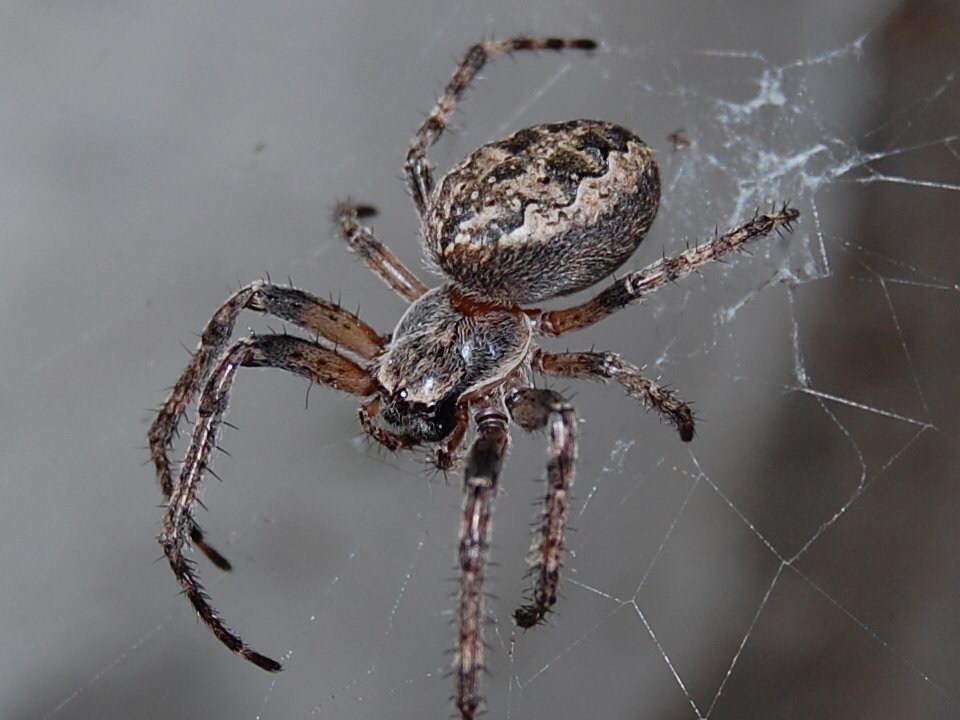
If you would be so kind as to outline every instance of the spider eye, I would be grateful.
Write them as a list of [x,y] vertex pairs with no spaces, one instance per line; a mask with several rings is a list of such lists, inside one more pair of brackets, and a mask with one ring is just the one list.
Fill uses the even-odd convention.
[[400,389],[398,392],[398,396],[401,400],[405,400],[408,396],[408,391],[405,389]]

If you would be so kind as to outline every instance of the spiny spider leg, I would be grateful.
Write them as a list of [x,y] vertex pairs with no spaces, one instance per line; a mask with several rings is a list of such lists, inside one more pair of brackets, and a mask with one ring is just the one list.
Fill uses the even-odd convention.
[[423,122],[409,145],[404,166],[409,188],[417,210],[422,218],[427,208],[433,187],[433,179],[429,163],[426,158],[427,149],[436,142],[444,131],[457,104],[470,84],[485,64],[497,56],[517,51],[574,49],[589,50],[596,48],[596,41],[582,38],[574,39],[513,37],[509,39],[476,44],[469,49],[428,116]]
[[690,407],[676,396],[672,391],[643,376],[639,368],[623,360],[615,353],[579,352],[552,353],[536,348],[531,363],[533,370],[542,374],[569,378],[594,380],[602,382],[613,380],[622,385],[631,397],[641,400],[648,409],[653,409],[666,421],[675,426],[684,442],[692,440],[694,435],[694,416]]
[[539,624],[557,601],[559,576],[565,545],[565,529],[569,491],[574,479],[577,452],[575,410],[558,392],[546,389],[520,388],[510,393],[507,398],[507,405],[512,419],[523,428],[530,431],[543,429],[549,425],[550,432],[544,505],[540,526],[535,536],[530,555],[531,573],[535,578],[530,603],[522,606],[513,613],[518,626],[525,629]]
[[507,418],[495,410],[484,408],[475,415],[478,435],[468,454],[464,474],[464,503],[459,539],[460,588],[458,614],[458,636],[455,650],[454,671],[456,675],[456,704],[462,720],[473,720],[481,703],[480,674],[483,669],[484,644],[482,634],[484,620],[484,597],[483,586],[489,548],[493,503],[497,490],[498,479],[509,442]]
[[670,282],[675,281],[697,270],[703,266],[743,247],[746,243],[767,235],[781,227],[789,231],[793,222],[799,218],[799,211],[785,205],[780,210],[766,214],[758,214],[748,222],[704,244],[689,249],[673,257],[664,258],[618,280],[613,285],[585,303],[569,308],[542,313],[531,311],[532,316],[539,316],[538,331],[541,335],[556,336],[592,325]]
[[371,228],[359,223],[359,218],[372,215],[376,212],[372,207],[358,205],[348,201],[337,203],[334,213],[335,220],[342,236],[348,243],[352,251],[364,259],[368,266],[372,270],[393,289],[411,303],[429,290],[384,244],[377,240]]
[[313,382],[360,395],[369,395],[375,391],[376,383],[364,368],[333,351],[305,339],[283,335],[248,336],[234,343],[222,356],[210,375],[199,400],[198,415],[187,452],[161,525],[160,542],[173,571],[199,616],[219,640],[230,649],[265,670],[277,671],[282,668],[278,662],[253,650],[225,625],[194,573],[192,564],[183,554],[183,546],[193,525],[193,511],[204,474],[227,408],[229,392],[239,367],[275,367],[307,377]]
[[[259,280],[238,290],[218,309],[203,331],[199,345],[159,411],[148,433],[151,456],[164,496],[170,499],[173,483],[168,451],[172,444],[180,420],[206,378],[213,363],[223,350],[233,331],[238,315],[245,309],[274,315],[317,334],[363,358],[372,358],[382,350],[387,340],[353,314],[334,303],[319,299],[298,289],[274,285]],[[195,523],[190,530],[191,540],[219,568],[228,570],[231,564],[205,541],[201,530]]]

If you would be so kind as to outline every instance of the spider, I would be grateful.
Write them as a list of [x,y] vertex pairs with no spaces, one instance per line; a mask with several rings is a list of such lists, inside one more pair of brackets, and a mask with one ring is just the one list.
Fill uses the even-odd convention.
[[[490,537],[492,507],[509,441],[509,421],[528,431],[549,430],[545,501],[530,554],[533,585],[528,601],[513,613],[516,626],[526,629],[543,622],[557,600],[568,500],[578,452],[575,410],[559,392],[532,386],[533,375],[615,382],[678,430],[682,441],[694,438],[694,418],[689,405],[613,353],[549,352],[537,347],[536,338],[558,336],[587,327],[672,282],[774,230],[789,229],[800,213],[785,204],[707,242],[623,276],[586,302],[564,309],[545,311],[531,305],[583,290],[608,277],[632,255],[652,224],[659,204],[660,178],[652,150],[629,130],[608,122],[581,120],[532,126],[480,147],[435,183],[426,151],[442,134],[460,98],[483,66],[495,56],[522,51],[596,48],[594,40],[520,37],[472,45],[407,148],[405,180],[420,218],[422,238],[430,262],[446,281],[432,290],[403,265],[361,220],[374,210],[348,201],[336,205],[335,220],[350,249],[409,304],[392,335],[382,335],[341,306],[292,287],[257,281],[238,290],[214,313],[187,365],[148,431],[151,456],[167,503],[159,539],[172,570],[200,618],[224,645],[266,671],[280,671],[281,664],[253,649],[228,627],[211,603],[183,549],[189,541],[221,569],[231,564],[207,542],[193,515],[238,367],[273,367],[300,375],[315,383],[367,398],[358,411],[362,431],[391,451],[430,445],[434,465],[444,471],[462,463],[464,498],[458,548],[460,575],[454,667],[455,703],[462,720],[473,720],[481,703],[480,674],[483,667],[484,580]],[[237,318],[243,309],[273,315],[310,332],[313,339],[280,334],[251,335],[229,343]],[[199,392],[198,416],[176,481],[168,457],[180,419]],[[476,435],[464,458],[460,450],[472,422]]]

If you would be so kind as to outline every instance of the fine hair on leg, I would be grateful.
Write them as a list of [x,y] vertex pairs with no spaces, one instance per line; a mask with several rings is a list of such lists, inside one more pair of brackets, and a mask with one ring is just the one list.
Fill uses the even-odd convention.
[[545,312],[531,311],[537,318],[537,328],[540,335],[557,336],[590,326],[668,284],[697,271],[704,266],[743,248],[745,244],[781,229],[789,231],[800,215],[796,209],[784,205],[780,209],[764,214],[757,213],[750,221],[713,239],[709,242],[692,247],[677,255],[660,260],[619,279],[592,299],[574,307]]
[[243,338],[232,345],[221,357],[213,369],[200,397],[196,421],[186,455],[170,494],[167,510],[162,521],[159,541],[174,573],[201,620],[225,646],[265,670],[276,671],[281,669],[280,663],[253,650],[235,633],[227,627],[200,583],[191,563],[183,554],[183,547],[193,525],[193,514],[204,475],[207,470],[228,403],[230,390],[239,367],[275,367],[306,377],[313,382],[360,395],[370,395],[377,386],[366,370],[351,360],[316,343],[298,337],[283,335],[266,335]]
[[359,222],[359,218],[373,216],[376,211],[368,206],[357,205],[349,201],[337,203],[334,213],[334,220],[342,237],[346,240],[352,252],[363,258],[368,267],[390,287],[408,301],[413,302],[428,291],[428,287],[423,283],[381,242],[375,236],[372,228]]
[[430,195],[433,189],[433,177],[426,155],[427,151],[440,137],[447,127],[458,102],[481,69],[491,60],[500,55],[521,51],[551,50],[558,51],[564,49],[594,50],[597,42],[589,39],[535,38],[521,36],[499,41],[491,41],[474,45],[469,48],[435,105],[423,122],[409,144],[404,167],[410,193],[421,219],[427,209]]
[[695,420],[693,412],[689,405],[677,397],[673,391],[643,376],[639,368],[623,360],[616,353],[577,352],[551,353],[536,349],[531,364],[534,370],[544,375],[605,382],[612,380],[621,385],[629,396],[640,400],[649,409],[656,411],[664,421],[674,426],[684,442],[692,440],[695,433]]
[[[168,453],[178,430],[179,422],[210,373],[211,368],[226,346],[232,334],[238,317],[243,310],[250,310],[275,316],[313,333],[365,359],[372,358],[382,350],[387,340],[353,314],[335,303],[317,298],[297,288],[274,285],[265,281],[256,281],[238,290],[216,311],[204,330],[197,348],[161,407],[149,430],[148,439],[152,461],[165,498],[169,500],[173,486],[173,477]],[[205,541],[201,529],[193,522],[190,531],[191,540],[218,567],[225,570],[230,568],[229,561]]]
[[534,581],[529,602],[514,611],[514,619],[518,626],[525,629],[541,623],[557,601],[559,580],[565,547],[565,533],[570,489],[574,480],[577,451],[575,410],[559,393],[548,389],[520,388],[507,395],[507,406],[513,421],[530,432],[549,427],[548,454],[543,510],[532,543],[529,560]]
[[464,474],[464,501],[459,535],[458,556],[460,579],[457,615],[458,629],[454,663],[456,681],[455,702],[462,720],[474,720],[481,702],[480,675],[484,668],[484,644],[482,631],[484,622],[484,582],[489,550],[493,505],[499,477],[509,440],[506,416],[486,408],[475,416],[478,435],[467,456]]

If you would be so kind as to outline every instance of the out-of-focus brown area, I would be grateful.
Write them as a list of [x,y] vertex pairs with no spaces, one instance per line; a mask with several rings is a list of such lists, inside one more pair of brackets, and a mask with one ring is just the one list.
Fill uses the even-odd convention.
[[[721,718],[943,718],[956,716],[957,644],[960,639],[960,397],[956,378],[960,359],[960,298],[955,287],[936,287],[960,278],[959,142],[898,154],[870,164],[861,176],[877,180],[845,187],[847,210],[855,213],[848,233],[834,238],[831,279],[818,283],[817,306],[807,305],[803,286],[794,294],[802,327],[805,367],[816,387],[882,409],[892,409],[931,424],[927,429],[804,396],[787,397],[770,429],[771,447],[755,464],[756,474],[747,484],[816,488],[829,498],[856,491],[857,464],[862,461],[866,491],[783,575],[716,710]],[[868,62],[876,99],[863,116],[861,150],[865,153],[915,145],[960,134],[960,88],[951,78],[960,66],[960,6],[950,0],[919,0],[905,3],[886,19],[871,42]],[[782,523],[774,532],[789,556],[812,534],[810,519],[818,500],[792,514],[777,506]],[[762,516],[783,501],[783,494],[772,490],[746,513]],[[911,178],[953,184],[954,190],[909,185]],[[838,423],[831,433],[822,413],[834,413]],[[779,603],[779,592],[794,595],[794,603]]]

